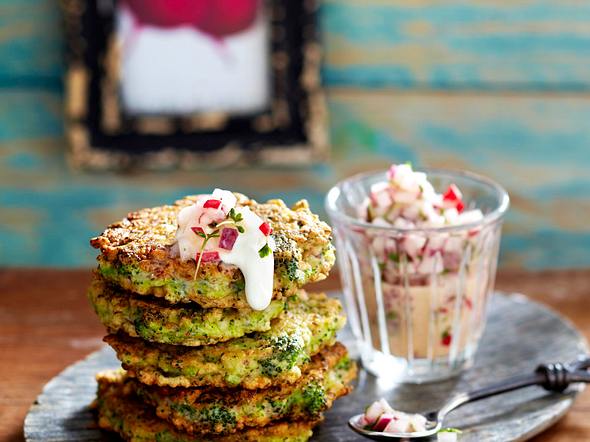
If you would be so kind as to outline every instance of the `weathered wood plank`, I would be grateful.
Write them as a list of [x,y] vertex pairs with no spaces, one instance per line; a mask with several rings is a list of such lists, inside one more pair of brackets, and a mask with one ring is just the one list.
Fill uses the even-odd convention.
[[65,158],[65,143],[61,135],[61,104],[59,94],[0,90],[0,263],[6,265],[39,265],[70,266],[91,265],[95,256],[86,243],[88,238],[131,209],[169,202],[185,194],[209,190],[215,186],[238,189],[260,200],[280,196],[290,203],[307,197],[315,211],[323,214],[323,195],[334,182],[353,173],[385,167],[388,162],[409,160],[420,166],[464,168],[485,174],[504,184],[512,196],[512,205],[504,235],[502,265],[535,268],[590,266],[590,234],[585,223],[590,216],[590,204],[586,196],[590,191],[590,155],[586,147],[590,145],[590,96],[554,94],[512,94],[428,93],[334,90],[330,94],[334,157],[330,163],[304,168],[234,170],[162,173],[141,172],[128,175],[83,174],[69,170]]
[[331,94],[333,145],[347,161],[339,164],[337,174],[341,176],[364,170],[380,161],[411,161],[419,165],[465,169],[481,173],[497,180],[507,188],[512,198],[512,206],[506,224],[503,245],[503,264],[532,267],[578,267],[590,264],[586,257],[590,242],[586,221],[590,215],[590,204],[586,197],[590,189],[590,155],[587,150],[590,143],[590,98],[570,95],[497,95],[386,92],[381,91],[365,92],[338,91]]
[[[477,2],[428,0],[409,2],[401,0],[325,0],[322,6],[320,18],[326,45],[325,79],[329,85],[341,85],[408,88],[412,87],[539,90],[551,89],[570,90],[588,89],[590,84],[590,27],[586,25],[590,19],[590,4],[579,0],[520,0],[508,2],[491,0]],[[60,88],[63,69],[63,40],[60,11],[57,2],[50,0],[4,0],[0,5],[0,86],[22,85]]]
[[324,34],[326,61],[324,75],[328,85],[408,88],[544,90],[548,89],[575,90],[590,88],[590,3],[577,0],[520,0],[512,1],[490,0],[474,2],[459,0],[448,1],[428,0],[410,2],[402,0],[325,0],[321,10],[321,23]]
[[19,86],[41,87],[55,89],[61,89],[61,78],[63,71],[63,45],[61,15],[59,9],[59,3],[54,0],[2,0],[0,6],[0,87]]

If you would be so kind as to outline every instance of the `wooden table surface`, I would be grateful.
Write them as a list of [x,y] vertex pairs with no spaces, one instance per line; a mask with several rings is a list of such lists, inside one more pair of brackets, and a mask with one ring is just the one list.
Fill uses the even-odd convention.
[[[22,441],[23,420],[30,405],[41,390],[44,384],[68,365],[100,347],[104,331],[86,300],[85,290],[90,280],[90,270],[12,269],[0,269],[0,441]],[[533,299],[544,303],[568,317],[590,341],[590,270],[570,271],[545,271],[539,274],[521,271],[503,271],[498,275],[497,288],[504,291],[525,293]],[[579,398],[569,413],[554,426],[535,438],[535,442],[544,441],[577,441],[590,440],[590,387]],[[340,285],[337,276],[333,275],[326,281],[315,286],[320,289],[335,289]]]

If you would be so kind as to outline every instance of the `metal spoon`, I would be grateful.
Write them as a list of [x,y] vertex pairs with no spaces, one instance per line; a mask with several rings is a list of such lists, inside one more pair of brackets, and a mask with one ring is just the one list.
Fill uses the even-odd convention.
[[534,385],[539,385],[549,391],[562,392],[572,383],[581,382],[590,383],[590,374],[587,370],[590,366],[590,356],[580,356],[574,362],[567,364],[560,363],[539,365],[533,373],[516,376],[488,386],[468,392],[459,393],[446,402],[440,409],[423,414],[427,420],[426,431],[407,433],[387,433],[368,430],[361,425],[362,414],[354,416],[348,422],[350,428],[359,434],[370,439],[380,441],[405,440],[414,440],[428,438],[436,434],[442,427],[443,422],[448,413],[467,403],[487,398],[496,395]]

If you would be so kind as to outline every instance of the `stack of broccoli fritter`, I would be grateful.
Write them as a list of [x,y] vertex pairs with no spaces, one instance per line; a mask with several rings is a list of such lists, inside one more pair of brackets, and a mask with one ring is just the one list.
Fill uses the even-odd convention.
[[305,200],[289,208],[279,199],[260,204],[237,193],[238,206],[246,206],[271,225],[275,242],[273,300],[264,311],[249,308],[244,291],[244,277],[237,267],[220,262],[204,262],[195,277],[196,261],[181,261],[175,248],[178,212],[195,201],[195,197],[187,197],[173,205],[141,210],[110,226],[90,243],[101,252],[88,296],[97,314],[109,333],[104,340],[115,349],[124,369],[99,374],[97,405],[100,428],[113,430],[129,441],[305,441],[335,399],[348,393],[356,372],[356,365],[348,357],[345,347],[336,341],[336,334],[345,321],[340,303],[321,294],[308,294],[300,288],[305,284],[325,278],[334,263],[334,249],[330,242],[331,228],[311,213]]

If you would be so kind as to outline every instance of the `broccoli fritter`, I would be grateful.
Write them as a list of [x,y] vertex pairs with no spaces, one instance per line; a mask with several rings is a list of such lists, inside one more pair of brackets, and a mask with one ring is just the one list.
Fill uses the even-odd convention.
[[348,357],[345,347],[340,342],[330,347],[327,347],[313,357],[311,363],[305,367],[301,378],[293,384],[285,384],[267,389],[259,390],[196,388],[177,388],[146,386],[132,378],[122,376],[141,400],[156,408],[156,412],[159,417],[167,420],[180,430],[192,433],[207,433],[226,434],[241,430],[247,427],[261,427],[282,419],[298,421],[319,418],[321,413],[332,406],[334,400],[350,392],[349,382],[356,376],[356,366]]
[[282,422],[262,428],[254,428],[230,435],[192,435],[180,431],[164,420],[158,418],[152,410],[136,398],[132,390],[121,382],[120,377],[98,376],[98,392],[95,404],[98,414],[98,424],[100,428],[118,433],[124,441],[133,442],[305,442],[312,436],[312,428],[320,421]]
[[215,308],[205,309],[196,304],[168,305],[161,300],[142,297],[138,299],[131,294],[124,292],[105,283],[101,278],[97,277],[92,283],[88,293],[88,297],[101,321],[112,334],[121,331],[132,337],[138,337],[149,341],[175,345],[196,346],[211,344],[237,338],[252,332],[269,330],[273,319],[281,314],[285,306],[285,300],[274,300],[264,311],[256,311],[249,308],[239,309],[228,308],[224,309]]
[[[123,288],[142,295],[148,294],[163,298],[172,303],[195,301],[204,307],[224,308],[229,307],[241,308],[247,307],[244,278],[238,267],[220,262],[203,262],[198,277],[194,278],[196,264],[193,259],[183,262],[174,252],[175,236],[177,228],[177,215],[182,208],[194,203],[197,197],[193,196],[178,201],[173,205],[140,210],[128,214],[126,218],[109,226],[101,235],[91,240],[91,245],[101,251],[98,261],[98,272],[106,279],[119,285]],[[290,210],[280,199],[261,204],[238,193],[238,206],[247,206],[271,225],[276,246],[274,253],[274,299],[291,295],[305,284],[325,278],[335,262],[334,248],[331,244],[331,228],[311,212],[305,200],[299,201]]]
[[335,343],[336,333],[346,323],[339,300],[329,298],[322,294],[310,294],[307,300],[301,296],[288,298],[284,313],[272,321],[271,328],[268,332],[258,332],[222,343],[200,347],[173,346],[164,344],[154,344],[120,334],[107,336],[104,340],[114,348],[123,366],[129,374],[145,384],[176,387],[210,386],[221,388],[239,387],[249,389],[265,388],[272,385],[295,382],[301,375],[301,367],[324,346]]

